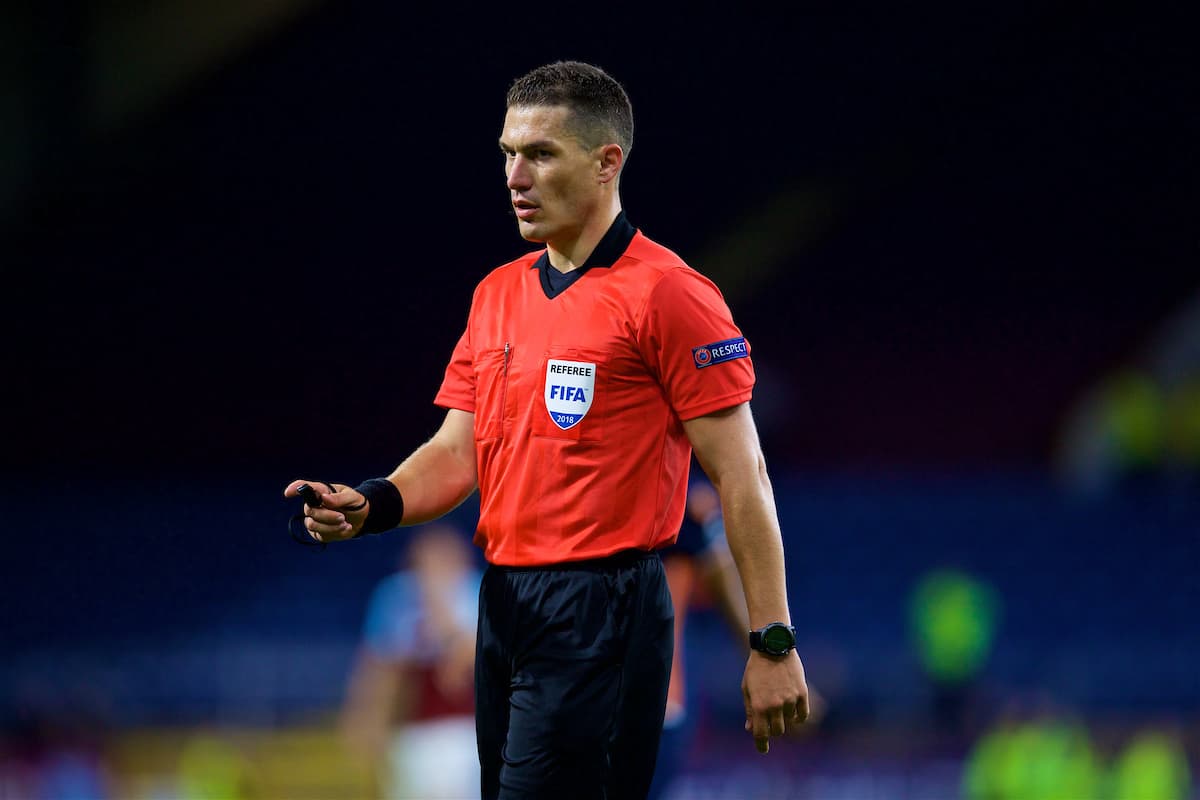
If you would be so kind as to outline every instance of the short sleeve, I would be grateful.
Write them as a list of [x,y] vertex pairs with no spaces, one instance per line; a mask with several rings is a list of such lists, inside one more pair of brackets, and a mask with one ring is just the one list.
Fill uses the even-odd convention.
[[463,333],[455,347],[449,363],[446,368],[443,381],[434,401],[436,405],[449,409],[454,409],[474,413],[476,399],[472,352],[470,347],[469,325]]
[[755,381],[749,345],[733,320],[728,307],[715,284],[693,269],[679,268],[666,273],[650,293],[638,332],[638,343],[643,358],[663,387],[671,407],[682,420],[692,419],[746,402],[751,398]]

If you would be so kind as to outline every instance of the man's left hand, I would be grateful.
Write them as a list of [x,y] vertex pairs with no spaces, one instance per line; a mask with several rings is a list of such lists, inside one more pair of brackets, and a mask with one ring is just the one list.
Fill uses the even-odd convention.
[[746,715],[746,730],[753,734],[757,750],[765,755],[769,750],[770,738],[786,735],[789,727],[795,728],[809,718],[809,698],[804,669],[798,654],[793,650],[784,657],[773,657],[754,650],[750,655],[745,670],[742,686]]

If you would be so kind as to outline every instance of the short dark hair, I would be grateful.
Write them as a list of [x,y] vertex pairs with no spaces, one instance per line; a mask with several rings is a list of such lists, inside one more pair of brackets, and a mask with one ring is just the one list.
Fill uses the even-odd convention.
[[630,101],[622,85],[599,67],[578,61],[558,61],[537,68],[516,79],[510,87],[507,96],[507,107],[522,106],[567,106],[572,112],[571,124],[573,131],[589,149],[614,141],[628,154],[632,146],[633,134],[633,119]]

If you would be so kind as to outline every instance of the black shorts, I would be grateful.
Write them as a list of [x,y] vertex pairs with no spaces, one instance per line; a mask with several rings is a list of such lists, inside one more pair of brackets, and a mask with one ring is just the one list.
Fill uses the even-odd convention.
[[673,608],[661,561],[656,553],[629,551],[606,559],[536,568],[488,567],[481,586],[476,666],[476,718],[484,800],[500,798],[600,798],[630,800],[645,797],[652,778],[664,715],[673,649]]

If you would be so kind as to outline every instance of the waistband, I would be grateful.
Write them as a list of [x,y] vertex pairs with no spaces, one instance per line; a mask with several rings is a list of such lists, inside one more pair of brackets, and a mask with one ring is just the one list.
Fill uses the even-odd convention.
[[487,569],[505,573],[580,571],[599,571],[632,566],[644,561],[661,559],[658,551],[635,549],[623,550],[608,556],[592,559],[560,562],[551,564],[523,566],[489,564]]

